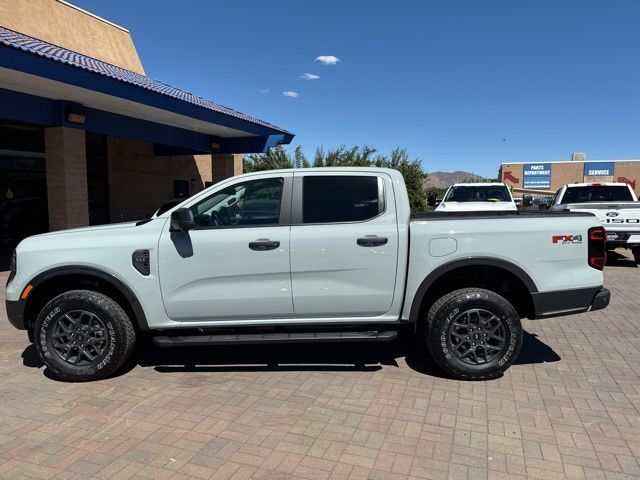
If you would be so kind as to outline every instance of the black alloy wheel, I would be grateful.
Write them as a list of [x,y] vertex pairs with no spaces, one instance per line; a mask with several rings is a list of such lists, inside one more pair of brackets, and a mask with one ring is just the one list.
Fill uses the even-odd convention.
[[468,364],[475,365],[491,362],[503,350],[506,339],[505,327],[500,319],[493,313],[487,310],[475,308],[463,312],[455,318],[449,327],[449,339],[454,353],[459,359]]
[[63,361],[75,366],[87,366],[104,353],[109,343],[109,337],[104,323],[95,313],[84,310],[72,310],[57,318],[53,328],[52,338],[54,350]]

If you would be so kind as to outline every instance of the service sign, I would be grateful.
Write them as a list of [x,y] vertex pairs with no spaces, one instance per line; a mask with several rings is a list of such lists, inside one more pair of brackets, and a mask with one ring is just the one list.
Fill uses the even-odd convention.
[[524,179],[523,185],[525,189],[551,189],[551,163],[537,163],[535,164],[525,164],[523,169]]
[[584,177],[614,177],[614,162],[585,162],[584,167]]

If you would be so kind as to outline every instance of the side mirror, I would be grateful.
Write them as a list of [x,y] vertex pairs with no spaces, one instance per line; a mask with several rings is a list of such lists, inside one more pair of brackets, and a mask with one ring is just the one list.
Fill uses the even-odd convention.
[[195,224],[194,220],[193,213],[189,208],[180,208],[171,213],[171,232],[185,232],[190,230],[194,228]]
[[523,194],[522,199],[522,206],[527,207],[529,207],[533,205],[533,200],[532,195],[528,194]]
[[427,198],[427,205],[431,207],[435,207],[436,205],[436,196],[434,195],[429,195]]

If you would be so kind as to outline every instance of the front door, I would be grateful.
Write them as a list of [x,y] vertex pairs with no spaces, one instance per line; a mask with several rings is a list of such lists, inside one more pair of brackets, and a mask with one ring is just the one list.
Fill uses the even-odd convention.
[[398,257],[398,231],[396,209],[390,177],[384,174],[324,174],[320,172],[295,173],[291,245],[292,288],[296,317],[317,318],[355,317],[369,318],[380,316],[388,312],[393,301]]
[[271,177],[229,183],[190,205],[197,227],[189,232],[171,232],[169,221],[160,239],[159,252],[160,284],[166,312],[173,321],[192,322],[281,318],[293,317],[289,255],[289,211],[292,174],[279,174]]

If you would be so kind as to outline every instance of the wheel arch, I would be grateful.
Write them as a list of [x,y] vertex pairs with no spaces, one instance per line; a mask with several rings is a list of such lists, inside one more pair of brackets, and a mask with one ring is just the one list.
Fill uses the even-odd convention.
[[49,300],[55,296],[71,289],[82,288],[92,289],[111,297],[130,315],[138,331],[149,331],[148,323],[143,308],[131,288],[118,278],[113,275],[98,268],[78,265],[56,267],[45,271],[37,275],[27,283],[33,286],[26,300],[24,318],[28,330],[32,329],[36,318],[40,311]]
[[[486,288],[500,294],[505,294],[505,287],[512,287],[514,295],[503,295],[507,300],[514,301],[516,309],[521,316],[531,318],[535,315],[533,300],[531,294],[538,292],[535,282],[522,268],[506,260],[487,257],[471,257],[452,261],[442,265],[433,270],[421,283],[417,290],[411,305],[409,314],[410,321],[417,325],[418,321],[423,317],[423,310],[438,299],[441,295],[460,288],[473,287]],[[500,289],[497,280],[504,280]],[[486,281],[489,277],[494,281]],[[501,276],[494,276],[499,272]],[[464,279],[456,283],[460,278]]]

